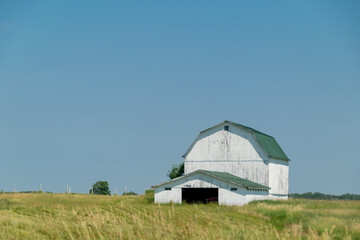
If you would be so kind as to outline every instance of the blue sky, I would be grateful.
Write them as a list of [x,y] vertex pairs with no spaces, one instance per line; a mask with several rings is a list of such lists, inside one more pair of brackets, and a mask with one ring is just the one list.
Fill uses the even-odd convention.
[[0,1],[0,189],[11,191],[15,183],[17,190],[38,190],[40,183],[45,191],[64,192],[68,183],[74,192],[86,193],[96,180],[108,180],[113,193],[116,186],[121,193],[125,188],[141,193],[150,186],[166,180],[166,173],[173,163],[180,163],[182,156],[199,132],[226,119],[255,128],[275,137],[290,158],[290,192],[318,191],[333,194],[360,193],[360,160],[358,151],[360,146],[360,53],[360,5],[358,1],[180,1],[34,1]]

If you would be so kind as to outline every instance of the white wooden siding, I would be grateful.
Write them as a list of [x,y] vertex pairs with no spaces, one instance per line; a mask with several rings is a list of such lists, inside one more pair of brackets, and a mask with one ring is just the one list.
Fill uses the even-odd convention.
[[289,170],[289,162],[287,161],[280,160],[274,159],[270,159],[269,162],[269,185],[270,189],[269,193],[275,196],[282,198],[285,197],[281,195],[286,195],[286,199],[288,194]]
[[269,184],[268,157],[260,145],[251,133],[241,128],[231,125],[229,125],[229,131],[224,131],[224,126],[228,124],[222,124],[217,127],[200,134],[195,141],[195,143],[188,153],[184,161],[185,167],[185,174],[201,169],[213,171],[225,172],[268,186]]

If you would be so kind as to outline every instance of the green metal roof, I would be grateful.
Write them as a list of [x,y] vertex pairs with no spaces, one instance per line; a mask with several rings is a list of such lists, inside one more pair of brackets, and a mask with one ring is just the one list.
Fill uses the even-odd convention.
[[217,178],[223,181],[227,182],[247,188],[262,189],[270,189],[269,187],[246,179],[241,178],[237,176],[224,172],[220,172],[204,170],[197,170],[195,171],[187,174],[174,179],[168,180],[170,181],[165,182],[152,186],[154,188],[158,187],[162,185],[182,179],[195,174],[198,173],[204,174],[213,177]]
[[[268,156],[269,158],[273,158],[283,160],[289,161],[290,160],[286,155],[280,146],[277,142],[274,137],[271,136],[254,129],[237,123],[225,120],[225,121],[205,130],[201,132],[200,133],[200,134],[216,127],[222,124],[228,124],[236,126],[245,130],[251,133],[255,138]],[[183,157],[184,157],[189,153],[191,149],[195,144],[196,140],[195,140]]]
[[204,170],[199,170],[196,172],[202,172],[222,179],[229,182],[235,183],[241,185],[245,187],[251,188],[255,188],[270,189],[270,188],[264,185],[259,184],[255,182],[245,179],[239,177],[225,172],[220,172]]
[[289,161],[290,160],[286,155],[280,146],[277,142],[274,137],[271,136],[254,129],[240,124],[228,121],[223,122],[227,122],[234,125],[247,130],[252,133],[261,146],[263,148],[270,158],[274,158]]

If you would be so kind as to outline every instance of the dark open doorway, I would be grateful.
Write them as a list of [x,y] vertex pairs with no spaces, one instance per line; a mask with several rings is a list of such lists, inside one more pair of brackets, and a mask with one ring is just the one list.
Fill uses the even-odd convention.
[[218,188],[182,188],[182,202],[185,203],[201,203],[218,202]]

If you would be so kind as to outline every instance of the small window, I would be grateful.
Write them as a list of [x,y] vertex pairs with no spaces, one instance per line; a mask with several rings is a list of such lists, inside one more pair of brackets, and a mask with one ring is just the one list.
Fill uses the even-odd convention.
[[229,131],[229,126],[224,126],[224,130],[227,131]]
[[165,187],[165,191],[166,189],[167,191],[172,189],[168,187]]
[[231,188],[231,191],[237,191],[237,188]]

